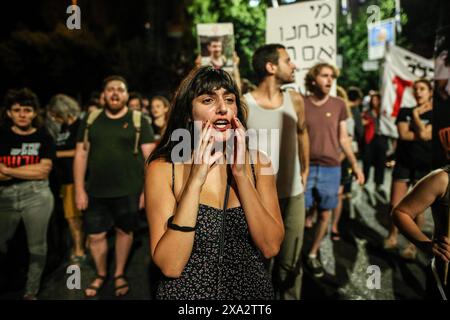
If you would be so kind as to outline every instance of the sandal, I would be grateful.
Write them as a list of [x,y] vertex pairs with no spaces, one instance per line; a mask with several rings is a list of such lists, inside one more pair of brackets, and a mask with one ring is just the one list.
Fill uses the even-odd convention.
[[417,255],[417,251],[416,247],[412,244],[409,244],[402,252],[401,250],[400,256],[404,259],[409,261],[413,261],[416,259]]
[[[106,282],[107,277],[106,275],[104,276],[98,274],[97,273],[95,277],[89,286],[85,289],[84,293],[86,297],[91,298],[95,297],[98,295],[98,291],[103,287]],[[98,279],[102,280],[102,283],[98,286],[93,285],[93,283]],[[95,294],[93,295],[88,295],[86,294],[86,290],[91,290],[95,292]]]
[[83,263],[87,260],[87,258],[86,254],[85,254],[81,256],[73,255],[70,257],[70,262],[71,264],[75,264],[79,265]]
[[331,240],[337,242],[335,241],[339,241],[341,240],[340,233],[338,232],[331,232]]
[[398,244],[397,245],[397,240],[391,240],[391,238],[387,238],[383,240],[383,248],[386,250],[391,250],[396,249]]
[[[130,287],[127,279],[123,274],[115,277],[114,278],[115,292],[116,296],[124,296],[128,294],[130,290]],[[116,281],[120,279],[124,281],[124,282],[122,285],[116,286]],[[125,288],[127,288],[129,289],[124,292],[126,293],[118,293],[119,289],[120,290]]]
[[30,293],[26,293],[26,295],[25,293],[22,299],[25,300],[37,300],[37,298],[35,294]]

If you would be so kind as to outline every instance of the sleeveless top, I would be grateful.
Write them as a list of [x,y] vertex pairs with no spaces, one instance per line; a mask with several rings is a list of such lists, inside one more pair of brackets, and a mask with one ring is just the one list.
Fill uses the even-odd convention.
[[[179,278],[174,279],[163,277],[158,286],[156,294],[156,299],[183,300],[267,300],[275,298],[270,276],[264,265],[264,259],[260,251],[254,244],[250,235],[243,207],[226,208],[230,189],[230,181],[228,181],[224,202],[224,208],[220,209],[199,203],[199,208],[192,252],[188,262]],[[175,179],[174,166],[172,162],[172,191],[174,192]],[[254,169],[252,165],[253,176],[255,180]]]
[[258,138],[258,145],[253,148],[264,152],[270,159],[274,170],[276,174],[278,197],[283,198],[292,197],[301,194],[304,190],[300,177],[300,162],[298,154],[297,129],[298,118],[289,91],[283,92],[283,105],[275,109],[267,109],[260,106],[249,92],[244,97],[248,106],[248,114],[247,125],[249,133],[253,128]]
[[442,168],[448,175],[449,181],[445,194],[440,198],[436,199],[434,203],[431,206],[433,217],[436,216],[446,216],[448,220],[450,218],[448,217],[449,213],[450,191],[450,190],[450,164]]
[[[440,228],[437,234],[446,234],[448,230],[447,229],[449,224],[448,221],[450,218],[449,212],[450,194],[450,164],[442,168],[448,175],[449,182],[447,186],[445,194],[441,197],[435,200],[435,202],[431,205],[433,217],[435,224],[435,232],[436,228]],[[436,267],[438,267],[438,270],[442,270],[446,267],[442,259],[435,259]],[[450,288],[450,283],[448,283],[447,286],[444,286],[444,291],[445,289],[447,293]],[[437,220],[439,223],[444,225],[436,225]],[[446,217],[443,219],[439,218],[437,217]],[[447,274],[447,281],[449,278]],[[433,234],[433,239],[435,236]]]

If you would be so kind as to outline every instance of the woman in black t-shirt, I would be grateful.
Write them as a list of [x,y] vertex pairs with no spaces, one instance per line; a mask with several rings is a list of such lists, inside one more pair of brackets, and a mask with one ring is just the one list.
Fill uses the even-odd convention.
[[55,148],[53,140],[46,131],[37,127],[37,118],[39,103],[36,95],[30,89],[22,89],[17,91],[13,90],[8,92],[5,99],[6,115],[7,121],[0,128],[0,254],[6,253],[8,240],[12,237],[20,221],[23,220],[27,236],[28,249],[30,253],[29,266],[25,291],[23,299],[35,299],[39,290],[41,277],[45,266],[47,251],[47,229],[54,203],[52,194],[49,188],[47,179],[52,167],[52,162],[55,157]]
[[[391,208],[395,207],[406,194],[409,187],[413,185],[419,180],[431,171],[432,137],[432,103],[433,89],[430,81],[423,79],[415,81],[413,88],[415,98],[418,105],[413,108],[401,108],[396,121],[399,134],[396,152],[396,162],[393,173],[393,177],[391,191]],[[384,240],[384,248],[389,249],[397,248],[397,240],[398,230],[392,222],[390,231],[387,239]],[[415,259],[417,250],[411,242],[401,253],[402,258],[411,260]],[[423,215],[418,215],[417,222],[419,226],[423,224]]]
[[83,242],[84,242],[84,236],[82,230],[82,216],[81,211],[76,208],[73,174],[73,161],[75,154],[76,141],[77,133],[80,123],[79,117],[80,113],[80,108],[77,102],[72,98],[63,94],[58,94],[51,98],[48,107],[48,114],[53,121],[61,125],[61,129],[56,136],[56,151],[57,159],[55,168],[57,173],[58,179],[61,185],[61,194],[63,201],[64,215],[68,223],[73,242],[73,247],[70,258],[72,263],[78,263],[83,262],[86,258]]

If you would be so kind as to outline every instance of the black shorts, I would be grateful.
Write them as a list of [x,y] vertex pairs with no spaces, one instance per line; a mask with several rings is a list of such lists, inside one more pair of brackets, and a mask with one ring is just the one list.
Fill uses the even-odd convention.
[[350,193],[353,180],[352,168],[348,160],[344,159],[341,163],[341,178],[340,185],[344,186],[343,193],[345,194]]
[[132,232],[138,229],[139,223],[139,200],[140,194],[132,195],[120,197],[106,198],[89,197],[88,209],[83,213],[83,223],[86,234],[95,234],[108,231],[113,226],[118,228],[125,232]]
[[406,166],[400,162],[397,161],[394,168],[393,173],[393,180],[399,180],[407,182],[414,184],[415,183],[428,174],[433,169],[429,168],[430,169],[424,168],[410,168]]

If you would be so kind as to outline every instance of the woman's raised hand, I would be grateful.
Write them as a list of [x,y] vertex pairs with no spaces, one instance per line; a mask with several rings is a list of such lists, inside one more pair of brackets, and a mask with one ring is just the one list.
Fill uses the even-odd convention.
[[208,119],[204,125],[201,134],[201,138],[197,148],[193,151],[193,163],[190,175],[193,182],[199,183],[201,187],[205,182],[208,174],[213,165],[223,156],[223,152],[218,151],[212,154],[214,139],[212,132],[213,128],[211,123]]
[[245,128],[236,116],[232,120],[232,124],[235,131],[235,136],[233,156],[234,156],[232,168],[232,172],[234,176],[241,176],[245,174],[245,163],[246,151]]

